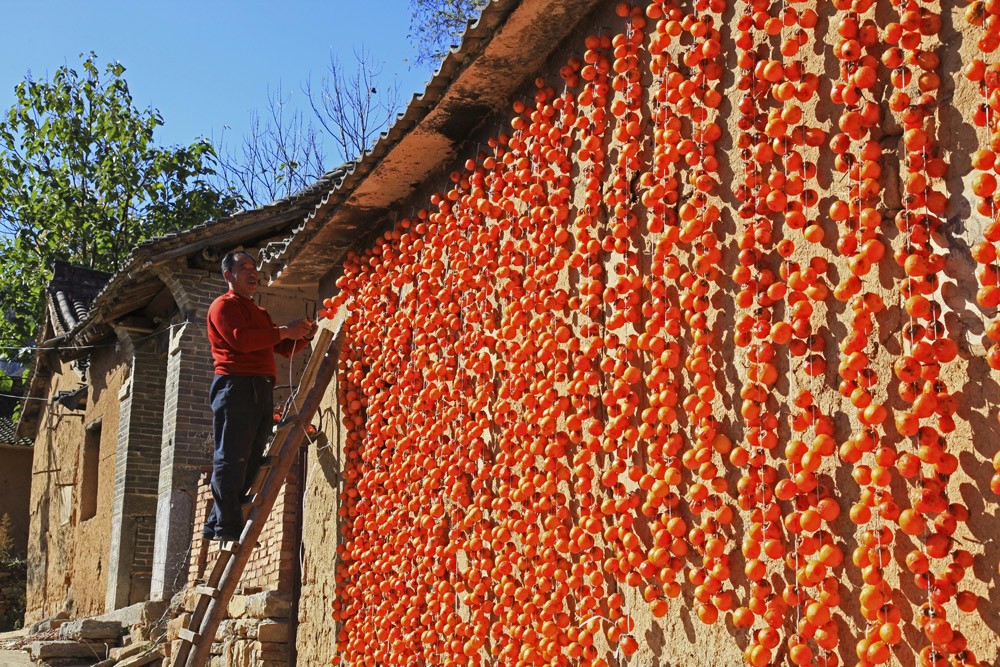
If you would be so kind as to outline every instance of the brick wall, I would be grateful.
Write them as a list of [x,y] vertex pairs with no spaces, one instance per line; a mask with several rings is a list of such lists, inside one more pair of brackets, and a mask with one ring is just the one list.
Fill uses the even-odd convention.
[[119,393],[120,409],[117,442],[106,606],[109,611],[146,599],[149,593],[153,559],[153,542],[162,432],[162,412],[165,392],[166,366],[165,344],[170,331],[163,331],[157,336],[135,336],[122,330],[118,335],[122,346],[131,357],[131,377]]
[[165,599],[185,585],[186,572],[182,565],[187,560],[192,538],[191,528],[200,468],[210,461],[212,424],[208,392],[213,371],[211,354],[204,323],[208,307],[217,295],[225,291],[226,285],[216,273],[193,271],[179,263],[165,268],[160,275],[171,291],[180,309],[179,321],[173,331],[168,352],[163,419],[162,444],[159,475],[156,531],[151,595],[153,599]]
[[[266,590],[289,593],[291,589],[291,574],[295,550],[297,487],[298,489],[297,469],[293,468],[282,487],[277,501],[265,524],[256,547],[241,578],[238,593],[245,594]],[[218,543],[205,541],[201,536],[201,529],[212,506],[212,498],[210,485],[211,469],[206,467],[199,477],[198,492],[193,524],[193,546],[188,563],[188,581],[193,582],[207,576],[218,552]]]

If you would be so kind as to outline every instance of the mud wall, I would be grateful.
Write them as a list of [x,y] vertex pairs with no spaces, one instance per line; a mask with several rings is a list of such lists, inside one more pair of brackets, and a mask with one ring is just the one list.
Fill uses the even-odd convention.
[[28,517],[28,501],[30,497],[32,449],[17,445],[0,447],[0,456],[4,462],[3,469],[0,473],[0,495],[3,499],[0,509],[0,516],[9,515],[10,522],[8,538],[11,539],[11,554],[22,557],[26,554],[29,518]]
[[[994,38],[986,7],[913,2],[729,3],[718,1],[613,6],[583,21],[577,34],[485,136],[471,137],[467,154],[385,233],[349,259],[325,314],[347,319],[335,400],[324,427],[334,447],[307,480],[305,637],[338,636],[333,660],[357,664],[408,664],[414,660],[535,664],[969,664],[997,659],[996,516],[997,356],[994,188],[995,71],[988,68]],[[334,610],[324,627],[322,596]]]
[[[113,496],[119,410],[118,395],[129,371],[113,346],[101,348],[91,355],[86,409],[72,411],[50,401],[62,390],[75,390],[82,382],[80,375],[68,364],[58,365],[49,389],[49,404],[42,415],[34,447],[31,495],[31,519],[28,552],[27,623],[50,617],[64,610],[76,618],[105,612],[106,576]],[[97,477],[92,488],[93,514],[84,520],[80,505],[83,486],[83,451],[88,428],[94,433],[98,423],[100,432],[96,471]]]

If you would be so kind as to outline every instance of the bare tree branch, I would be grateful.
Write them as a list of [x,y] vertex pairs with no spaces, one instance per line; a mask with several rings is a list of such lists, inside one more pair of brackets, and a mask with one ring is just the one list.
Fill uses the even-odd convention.
[[335,55],[331,53],[327,71],[321,78],[319,89],[314,88],[310,79],[304,88],[317,121],[335,143],[341,160],[345,162],[356,158],[373,144],[381,132],[388,129],[400,104],[398,86],[396,82],[380,88],[379,79],[382,73],[382,64],[373,60],[371,52],[363,47],[354,50],[355,68],[353,72],[348,73]]
[[354,51],[356,67],[350,72],[332,54],[327,70],[315,87],[310,79],[303,85],[303,92],[313,113],[307,118],[291,104],[291,94],[285,95],[279,87],[274,93],[268,92],[268,104],[263,112],[251,111],[249,128],[238,147],[227,146],[225,134],[219,140],[219,180],[222,186],[239,197],[245,206],[259,206],[287,196],[315,182],[328,168],[325,150],[331,144],[338,164],[355,159],[373,144],[381,132],[388,128],[399,106],[398,84],[382,86],[379,82],[383,66],[374,60],[370,52],[362,48]]
[[287,196],[309,185],[322,176],[325,170],[325,157],[322,138],[311,122],[307,122],[302,113],[291,106],[291,95],[283,93],[280,87],[274,92],[268,91],[268,103],[263,113],[251,111],[249,128],[238,149],[226,146],[224,134],[219,143],[219,177],[224,187],[236,194],[247,206],[259,206]]
[[409,38],[416,51],[416,64],[424,66],[437,66],[448,53],[451,46],[458,44],[470,20],[475,19],[490,0],[410,0],[411,17]]

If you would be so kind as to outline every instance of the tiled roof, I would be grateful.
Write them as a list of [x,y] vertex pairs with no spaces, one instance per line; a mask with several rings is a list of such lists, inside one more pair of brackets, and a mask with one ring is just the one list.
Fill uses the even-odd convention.
[[32,441],[28,438],[23,438],[19,441],[16,440],[16,428],[14,423],[7,417],[0,417],[0,445],[11,445],[32,446]]
[[314,209],[321,197],[331,188],[335,188],[348,170],[344,165],[329,171],[313,184],[288,196],[256,209],[239,211],[229,216],[204,223],[188,229],[152,238],[136,246],[120,270],[113,275],[104,287],[94,298],[90,309],[68,333],[84,346],[108,333],[101,313],[113,319],[121,311],[140,306],[163,287],[151,268],[180,257],[190,256],[211,246],[228,247],[247,243],[260,237],[270,235],[284,227],[298,222]]
[[104,288],[111,276],[110,273],[72,265],[58,260],[54,265],[53,276],[46,291],[46,298],[50,316],[56,335],[63,335],[75,328],[80,321],[85,318],[97,294]]

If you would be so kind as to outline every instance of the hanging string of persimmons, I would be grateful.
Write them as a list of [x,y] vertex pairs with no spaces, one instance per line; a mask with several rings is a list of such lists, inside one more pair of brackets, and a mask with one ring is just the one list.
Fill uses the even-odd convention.
[[[877,23],[874,0],[833,0],[827,42],[840,67],[828,94],[835,126],[826,128],[813,111],[821,82],[804,55],[817,50],[818,13],[798,0],[738,0],[734,22],[735,90],[726,89],[722,26],[727,0],[653,0],[643,7],[619,3],[620,31],[599,30],[561,70],[561,91],[539,78],[534,95],[514,103],[510,129],[492,135],[424,208],[395,223],[362,252],[349,254],[323,316],[348,311],[338,384],[346,436],[334,617],[338,626],[336,665],[624,665],[640,648],[635,616],[693,612],[703,624],[732,623],[748,664],[976,665],[961,628],[979,599],[961,583],[974,557],[952,537],[969,512],[947,489],[959,460],[948,444],[958,406],[941,373],[960,351],[946,330],[941,304],[944,252],[933,240],[946,218],[946,170],[934,127],[941,80],[936,5],[892,0],[892,22]],[[986,132],[972,160],[977,213],[992,221],[971,253],[980,266],[978,304],[991,313],[1000,303],[996,178],[1000,140],[1000,64],[975,59],[963,71],[984,96],[971,121]],[[884,208],[882,128],[890,120],[902,130],[899,209]],[[980,33],[983,58],[1000,46],[1000,3],[972,0],[965,17]],[[726,97],[735,115],[730,189],[719,176]],[[827,326],[840,317],[837,399],[829,390]],[[987,325],[989,367],[1000,370],[1000,319]],[[894,303],[877,276],[888,255],[898,264]],[[855,582],[856,614],[841,603],[846,579]],[[821,203],[820,156],[835,172]],[[903,316],[897,331],[878,315],[893,309]],[[833,485],[847,477],[857,484],[856,498]],[[849,620],[857,628],[849,646],[839,640]],[[833,428],[837,412],[851,419],[851,428]],[[720,391],[735,381],[740,401]],[[1000,493],[999,455],[991,488]]]

